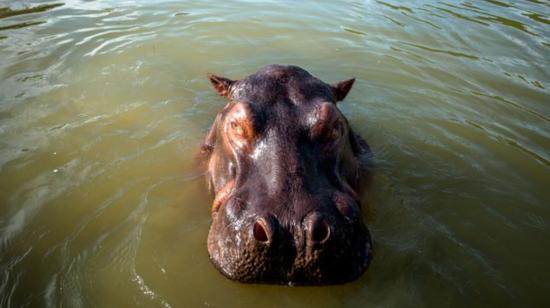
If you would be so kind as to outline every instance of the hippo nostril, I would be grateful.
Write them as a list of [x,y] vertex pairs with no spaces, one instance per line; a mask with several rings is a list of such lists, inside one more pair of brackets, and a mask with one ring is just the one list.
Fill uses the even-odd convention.
[[324,242],[329,238],[330,234],[330,229],[328,225],[325,220],[319,220],[314,223],[312,233],[312,240],[315,242],[322,243]]
[[254,223],[253,228],[253,235],[254,237],[258,242],[265,243],[269,242],[271,237],[271,232],[265,220],[263,219],[259,219]]
[[313,214],[313,216],[310,216],[307,227],[310,241],[314,243],[320,243],[320,244],[324,243],[329,239],[330,235],[330,227],[326,220],[318,214]]

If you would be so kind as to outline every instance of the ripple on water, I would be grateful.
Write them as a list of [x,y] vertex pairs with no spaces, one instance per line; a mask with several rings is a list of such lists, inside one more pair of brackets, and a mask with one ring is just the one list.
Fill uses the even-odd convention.
[[[390,306],[427,306],[508,305],[537,306],[545,297],[548,250],[548,210],[549,126],[548,5],[539,1],[424,1],[407,3],[390,0],[341,3],[263,2],[232,3],[210,1],[192,2],[69,1],[61,3],[23,5],[15,2],[0,8],[0,248],[0,305],[71,306],[128,306],[129,299],[134,305],[291,306],[317,305]],[[205,245],[209,221],[209,201],[201,173],[190,166],[200,140],[225,102],[212,92],[205,77],[207,71],[238,79],[262,65],[275,62],[297,64],[328,81],[357,76],[355,88],[340,106],[354,128],[372,144],[377,162],[373,189],[365,195],[365,216],[375,240],[375,258],[367,274],[354,283],[323,292],[312,289],[244,286],[226,281],[209,263]],[[518,251],[526,256],[518,267]]]

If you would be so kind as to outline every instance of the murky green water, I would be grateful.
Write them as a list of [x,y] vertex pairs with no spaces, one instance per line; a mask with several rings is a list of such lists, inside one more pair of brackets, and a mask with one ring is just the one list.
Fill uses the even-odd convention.
[[[541,307],[550,302],[550,122],[550,1],[517,1],[322,1],[314,2],[140,1],[70,1],[63,3],[35,1],[2,1],[0,11],[0,306],[145,307],[303,307],[504,306]],[[375,256],[367,275],[348,285],[318,288],[244,285],[225,280],[209,263],[205,243],[210,220],[210,201],[202,177],[194,170],[192,158],[205,131],[224,102],[210,88],[205,76],[209,71],[237,79],[269,63],[298,64],[327,82],[357,76],[356,86],[341,107],[355,128],[372,144],[378,167],[371,192],[364,197],[368,207],[364,214],[374,236]]]

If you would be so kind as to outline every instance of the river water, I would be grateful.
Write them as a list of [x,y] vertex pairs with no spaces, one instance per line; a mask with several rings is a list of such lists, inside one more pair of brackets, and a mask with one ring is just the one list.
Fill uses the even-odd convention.
[[[99,307],[297,307],[510,306],[541,307],[550,300],[550,2],[546,0],[427,1],[98,1],[70,0],[63,2],[25,1],[1,1],[0,7],[0,306]],[[374,259],[365,275],[350,284],[327,287],[304,287],[245,285],[232,282],[220,275],[209,262],[206,247],[211,199],[202,176],[194,167],[193,158],[201,139],[224,102],[211,88],[206,78],[207,71],[237,79],[271,63],[299,65],[328,82],[356,76],[357,82],[341,108],[353,126],[371,144],[377,162],[372,189],[363,196],[364,216],[374,237]]]

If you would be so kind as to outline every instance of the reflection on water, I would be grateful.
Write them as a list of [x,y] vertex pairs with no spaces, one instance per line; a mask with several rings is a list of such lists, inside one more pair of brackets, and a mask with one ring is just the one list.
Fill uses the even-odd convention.
[[[151,2],[69,0],[61,2],[2,2],[0,11],[0,306],[217,306],[464,306],[468,305],[539,306],[548,301],[550,194],[550,113],[549,96],[550,34],[548,1],[387,1],[299,2],[215,1]],[[356,76],[357,83],[347,100],[340,105],[350,122],[371,143],[378,163],[373,188],[364,197],[366,219],[375,239],[375,257],[368,273],[354,283],[327,288],[298,288],[236,284],[223,278],[209,263],[205,245],[211,203],[202,177],[193,166],[193,156],[202,137],[223,102],[207,85],[207,71],[238,78],[268,63],[295,63],[328,81]]]

